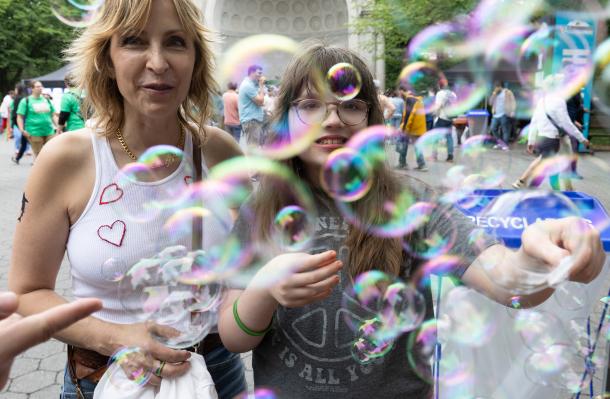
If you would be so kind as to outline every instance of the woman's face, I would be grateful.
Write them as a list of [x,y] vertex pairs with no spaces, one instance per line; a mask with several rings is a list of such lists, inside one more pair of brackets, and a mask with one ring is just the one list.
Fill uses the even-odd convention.
[[152,1],[150,18],[140,34],[114,34],[111,40],[110,53],[114,75],[120,92],[124,99],[125,111],[144,115],[149,118],[175,116],[179,106],[187,96],[190,87],[195,61],[195,50],[194,43],[181,25],[171,0]]
[[39,96],[42,94],[44,87],[42,83],[38,81],[34,83],[32,87],[32,94],[35,96]]
[[[304,99],[317,99],[323,102],[326,102],[327,114],[322,123],[317,126],[318,131],[316,140],[304,151],[298,156],[305,164],[309,172],[318,173],[319,169],[326,161],[330,153],[339,148],[343,147],[352,136],[361,130],[365,129],[368,125],[368,112],[361,122],[353,125],[347,125],[340,119],[337,110],[339,101],[329,92],[322,97],[317,92],[312,92],[304,88],[298,97],[292,101],[298,101]],[[304,123],[297,114],[296,107],[294,106],[289,109],[289,131],[301,131],[312,128]]]

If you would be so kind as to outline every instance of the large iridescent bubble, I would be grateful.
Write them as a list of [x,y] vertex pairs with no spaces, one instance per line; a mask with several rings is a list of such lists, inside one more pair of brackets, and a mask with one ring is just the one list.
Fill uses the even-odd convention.
[[594,53],[595,75],[593,86],[595,95],[594,99],[596,105],[600,107],[605,113],[610,114],[610,39],[607,39],[598,46]]
[[216,284],[199,285],[182,282],[181,276],[191,274],[205,262],[205,251],[187,252],[185,247],[170,247],[151,258],[141,260],[132,267],[118,283],[118,296],[125,311],[140,320],[145,321],[152,336],[167,346],[175,348],[186,348],[200,341],[216,323],[216,313],[222,291],[220,286]]
[[[418,193],[408,184],[402,184],[393,192],[387,194],[382,209],[376,210],[381,213],[375,218],[365,216],[374,210],[369,208],[365,211],[359,201],[353,201],[347,202],[339,198],[335,201],[339,210],[348,222],[360,228],[369,230],[373,234],[383,237],[402,237],[416,229],[421,220],[420,207],[411,208],[417,201]],[[396,139],[403,136],[403,132],[384,126],[372,126],[354,135],[346,145],[346,153],[350,154],[354,151],[370,165],[372,171],[370,181],[374,188],[375,182],[379,179],[376,173],[388,173],[387,147]],[[360,182],[358,187],[363,186]]]
[[[538,221],[567,217],[580,217],[581,213],[578,207],[566,196],[558,192],[542,190],[527,190],[507,192],[496,197],[479,213],[479,220],[494,229],[495,234],[506,239],[514,236],[514,230],[519,231]],[[528,294],[539,291],[550,286],[556,286],[567,279],[572,263],[572,256],[566,256],[559,265],[549,265],[530,256],[525,251],[520,251],[515,254],[521,259],[522,268],[507,268],[506,259],[507,255],[499,252],[495,256],[482,259],[484,269],[494,284],[516,295]],[[573,248],[573,255],[577,255],[582,248]],[[581,228],[586,229],[584,220]]]
[[[447,80],[442,71],[434,64],[429,62],[418,61],[409,64],[403,68],[398,78],[400,87],[417,95],[424,95],[431,90],[435,90],[439,87],[440,83]],[[433,103],[424,104],[426,113],[434,112],[436,109],[436,104],[432,102]]]
[[[220,81],[224,85],[229,82],[239,83],[246,79],[248,68],[253,65],[259,65],[263,70],[263,74],[274,74],[274,80],[279,78],[281,71],[280,67],[286,64],[297,53],[298,43],[289,37],[275,34],[260,34],[246,37],[232,45],[223,55],[219,65]],[[272,123],[264,126],[263,136],[258,143],[250,143],[246,151],[253,154],[257,154],[276,159],[285,159],[297,155],[310,146],[317,137],[319,129],[318,125],[312,126],[300,125],[296,128],[296,124],[290,128],[287,123]],[[316,76],[315,82],[310,82],[311,86],[321,93],[326,89],[323,76]],[[257,87],[260,83],[254,82]]]
[[[210,171],[209,180],[223,187],[221,202],[225,207],[239,212],[246,230],[245,237],[239,237],[239,230],[232,231],[224,241],[234,243],[234,248],[229,252],[222,249],[224,244],[220,243],[218,255],[229,253],[235,254],[234,258],[237,262],[230,268],[240,273],[234,273],[234,277],[242,282],[237,285],[247,282],[263,263],[284,252],[297,250],[301,251],[309,249],[317,217],[317,212],[311,192],[297,176],[285,165],[265,158],[252,156],[231,159],[218,165]],[[274,193],[283,199],[279,209],[273,209],[269,226],[260,227],[260,219],[256,217],[260,209],[255,209],[255,204],[248,195],[253,180],[268,187],[273,187]],[[262,195],[261,191],[254,191],[253,196]],[[269,277],[273,280],[274,276]]]
[[50,0],[50,4],[51,10],[57,19],[68,26],[75,28],[86,28],[96,18],[105,1],[106,0]]
[[445,311],[451,321],[450,327],[448,329],[448,338],[459,344],[474,347],[480,347],[486,345],[490,340],[496,330],[497,326],[494,320],[494,311],[489,302],[480,300],[480,294],[473,290],[465,287],[456,287],[447,293],[443,300]]
[[580,90],[592,76],[593,70],[593,63],[585,58],[583,63],[576,63],[566,64],[554,76],[543,81],[539,72],[543,66],[549,62],[548,57],[554,48],[559,46],[567,48],[566,51],[589,48],[588,44],[584,41],[583,36],[571,35],[559,27],[551,26],[543,26],[529,36],[522,44],[517,68],[517,72],[521,83],[526,89],[532,91],[541,88],[548,94],[557,95],[567,100]]

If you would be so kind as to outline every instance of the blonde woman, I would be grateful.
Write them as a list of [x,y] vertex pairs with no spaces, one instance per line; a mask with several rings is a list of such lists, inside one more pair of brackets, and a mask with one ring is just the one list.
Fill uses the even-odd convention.
[[[157,145],[173,145],[190,154],[195,143],[200,145],[204,171],[227,158],[241,154],[238,146],[228,133],[204,125],[210,113],[210,91],[216,87],[211,75],[211,56],[200,12],[191,0],[106,0],[98,18],[77,38],[68,51],[69,58],[75,65],[74,76],[77,86],[88,93],[84,106],[95,111],[88,127],[60,135],[44,147],[27,182],[15,235],[9,279],[10,288],[19,295],[19,313],[28,315],[42,312],[67,302],[54,288],[62,258],[66,253],[70,261],[74,297],[98,297],[104,302],[102,310],[53,336],[69,345],[69,359],[61,398],[91,397],[96,384],[103,373],[108,356],[123,347],[141,347],[152,356],[152,364],[142,364],[155,372],[148,384],[159,385],[162,378],[172,378],[188,372],[190,351],[169,349],[151,338],[145,326],[137,323],[133,315],[125,311],[117,299],[116,283],[104,280],[99,267],[111,257],[128,265],[156,254],[164,214],[147,223],[133,223],[120,216],[125,203],[137,206],[139,201],[169,187],[187,183],[186,161],[163,156],[163,166],[155,170],[158,180],[143,183],[129,193],[123,192],[114,177],[123,166],[134,161],[149,147]],[[197,348],[203,354],[220,398],[231,398],[246,388],[241,360],[223,347],[217,334],[210,334]]]

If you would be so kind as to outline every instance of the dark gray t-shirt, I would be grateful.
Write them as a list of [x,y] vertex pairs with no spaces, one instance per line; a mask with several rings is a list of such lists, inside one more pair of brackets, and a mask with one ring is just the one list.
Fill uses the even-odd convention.
[[[346,321],[346,312],[354,312],[354,306],[344,307],[344,301],[349,292],[350,278],[344,272],[348,269],[345,265],[340,274],[340,282],[328,299],[299,308],[286,308],[279,306],[274,317],[272,329],[253,352],[254,383],[258,387],[268,387],[274,390],[278,398],[309,399],[340,397],[345,398],[430,398],[432,390],[430,383],[423,380],[414,372],[407,359],[408,333],[401,336],[386,355],[366,364],[359,363],[352,357],[351,347],[356,335]],[[452,273],[457,277],[461,276],[478,255],[479,251],[468,243],[468,238],[475,226],[457,210],[449,206],[440,208],[431,217],[423,234],[436,230],[442,237],[453,233],[457,239],[449,253],[461,255],[463,265]],[[308,252],[317,253],[333,249],[346,266],[349,250],[345,245],[349,226],[330,201],[324,201],[317,198],[318,215],[313,246]],[[239,216],[235,226],[236,233],[244,241],[251,237],[250,229],[251,223]],[[421,261],[412,259],[403,265],[403,279],[408,276],[421,265]],[[426,319],[434,318],[430,290],[424,289],[427,307]],[[423,186],[412,188],[420,200],[430,200],[430,191]],[[366,320],[373,316],[363,309],[357,317]],[[488,239],[482,248],[493,244],[492,240]]]

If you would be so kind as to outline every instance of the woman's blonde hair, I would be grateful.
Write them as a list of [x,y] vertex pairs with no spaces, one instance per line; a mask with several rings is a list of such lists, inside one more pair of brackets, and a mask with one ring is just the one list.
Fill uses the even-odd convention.
[[[372,75],[363,60],[350,50],[326,45],[315,41],[306,44],[301,53],[294,58],[285,71],[281,83],[274,118],[274,125],[269,138],[271,142],[283,131],[287,131],[288,115],[293,102],[305,87],[308,90],[318,90],[320,76],[324,76],[331,67],[342,62],[351,63],[359,72],[362,79],[362,85],[357,97],[367,102],[370,106],[368,126],[383,124],[384,120]],[[366,196],[352,204],[356,215],[362,223],[361,227],[351,226],[345,243],[350,250],[348,262],[349,274],[354,277],[368,270],[377,269],[393,275],[399,275],[404,259],[404,252],[399,239],[379,237],[372,234],[366,227],[381,222],[384,218],[384,204],[388,199],[395,198],[400,191],[399,182],[384,165],[376,169],[372,187]],[[265,240],[271,239],[271,228],[275,216],[282,207],[293,203],[290,194],[282,191],[273,186],[274,180],[263,177],[254,197],[254,212],[257,218],[254,235]],[[305,178],[304,165],[299,156],[283,161],[298,177]]]
[[[92,117],[103,129],[102,134],[107,136],[115,133],[123,125],[125,118],[123,104],[123,98],[113,77],[110,53],[110,41],[114,34],[138,33],[143,30],[149,18],[153,0],[106,0],[94,22],[85,29],[66,51],[67,59],[73,63],[72,73],[75,84],[86,92],[83,109],[92,109]],[[216,83],[212,75],[212,54],[209,46],[208,31],[202,23],[202,16],[196,5],[190,0],[172,0],[182,27],[194,42],[196,52],[195,61],[191,83],[187,96],[177,112],[181,126],[190,130],[202,143],[205,138],[204,125],[211,113],[210,97],[212,91],[216,89]],[[197,129],[192,125],[189,121],[197,121]]]

